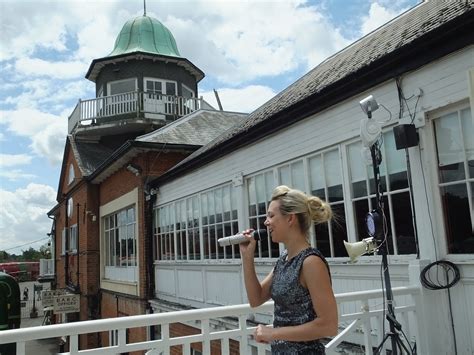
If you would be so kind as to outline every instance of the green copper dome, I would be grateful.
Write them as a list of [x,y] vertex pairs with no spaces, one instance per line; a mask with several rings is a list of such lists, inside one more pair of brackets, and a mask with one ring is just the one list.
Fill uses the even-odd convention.
[[162,23],[155,19],[144,15],[128,21],[124,25],[115,42],[114,49],[108,56],[113,56],[140,51],[150,53],[171,56],[180,57],[176,42],[172,34]]

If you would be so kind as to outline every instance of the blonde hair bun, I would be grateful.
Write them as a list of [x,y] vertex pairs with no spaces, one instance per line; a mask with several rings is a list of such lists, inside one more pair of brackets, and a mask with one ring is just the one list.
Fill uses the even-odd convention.
[[317,223],[322,223],[326,222],[331,219],[333,214],[330,205],[318,197],[314,196],[309,196],[307,200],[308,211],[312,220]]

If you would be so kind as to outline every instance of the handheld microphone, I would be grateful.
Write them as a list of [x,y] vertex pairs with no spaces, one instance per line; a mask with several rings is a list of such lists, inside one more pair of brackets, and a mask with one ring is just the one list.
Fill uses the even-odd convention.
[[[244,235],[243,233],[238,233],[238,234],[231,236],[218,239],[218,242],[221,247],[238,244],[245,242],[249,241],[248,240]],[[256,230],[251,233],[251,236],[256,240],[260,240],[265,239],[268,235],[267,230],[265,229],[259,229],[261,230]]]

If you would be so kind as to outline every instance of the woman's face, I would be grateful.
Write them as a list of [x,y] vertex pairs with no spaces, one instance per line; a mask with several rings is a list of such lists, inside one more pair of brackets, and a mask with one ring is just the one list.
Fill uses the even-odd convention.
[[283,242],[288,235],[289,227],[289,216],[283,215],[280,211],[280,201],[276,200],[271,202],[268,208],[267,217],[264,224],[267,226],[271,234],[272,242]]

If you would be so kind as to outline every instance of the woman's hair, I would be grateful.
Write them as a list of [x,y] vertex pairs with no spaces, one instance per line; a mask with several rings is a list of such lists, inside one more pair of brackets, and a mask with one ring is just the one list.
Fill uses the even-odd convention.
[[323,223],[332,218],[333,214],[330,205],[318,197],[307,195],[302,191],[290,188],[284,185],[274,188],[271,199],[273,201],[280,201],[280,212],[285,215],[294,213],[297,217],[301,230],[306,233],[311,226],[312,221],[318,224]]

